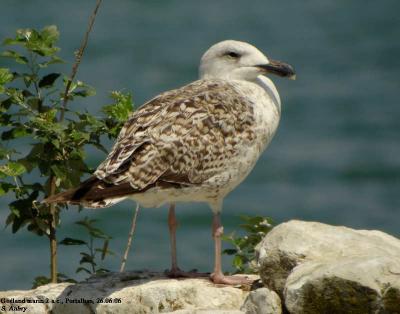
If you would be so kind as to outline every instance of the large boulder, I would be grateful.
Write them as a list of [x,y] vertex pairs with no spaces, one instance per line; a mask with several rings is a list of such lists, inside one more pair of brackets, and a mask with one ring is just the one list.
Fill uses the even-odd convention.
[[264,287],[251,291],[247,297],[241,309],[241,310],[247,314],[282,314],[282,308],[281,301],[279,297],[275,292],[268,289]]
[[50,312],[57,314],[116,313],[167,313],[192,314],[199,313],[237,314],[246,312],[240,310],[249,292],[242,288],[219,285],[215,285],[207,278],[185,279],[173,279],[165,278],[163,274],[147,272],[127,272],[123,273],[113,273],[92,277],[87,281],[76,284],[65,283],[45,285],[33,290],[25,291],[8,291],[0,292],[0,310],[5,307],[1,312],[14,312],[22,313],[25,306],[25,313],[45,314]]
[[344,227],[337,227],[315,222],[291,221],[277,226],[269,233],[257,247],[258,264],[262,281],[265,285],[279,294],[284,302],[286,309],[291,313],[303,313],[400,313],[400,240],[379,231],[356,230]]

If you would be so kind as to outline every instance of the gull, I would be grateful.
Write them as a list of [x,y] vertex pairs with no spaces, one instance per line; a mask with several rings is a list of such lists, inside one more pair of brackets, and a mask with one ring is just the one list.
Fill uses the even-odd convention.
[[214,283],[223,284],[234,284],[249,283],[247,277],[223,275],[221,264],[221,238],[223,231],[220,217],[224,198],[246,178],[273,137],[277,129],[281,113],[281,101],[275,85],[267,76],[271,74],[294,79],[296,74],[290,65],[267,58],[260,50],[248,43],[231,40],[225,40],[210,47],[201,58],[199,69],[199,80],[193,82],[180,88],[164,92],[149,101],[132,113],[122,129],[109,155],[98,167],[92,176],[77,187],[55,195],[43,200],[48,203],[69,203],[91,208],[107,207],[126,199],[131,199],[144,207],[158,207],[164,204],[170,204],[168,218],[171,241],[171,252],[172,266],[170,272],[171,276],[178,276],[183,274],[178,267],[176,255],[176,231],[175,202],[206,202],[213,212],[212,234],[215,244],[214,272],[209,276]]

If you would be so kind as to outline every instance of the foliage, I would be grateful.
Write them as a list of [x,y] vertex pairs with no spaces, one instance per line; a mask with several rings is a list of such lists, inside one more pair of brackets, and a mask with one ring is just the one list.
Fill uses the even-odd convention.
[[[38,276],[34,278],[34,283],[33,281],[32,289],[34,289],[40,286],[45,285],[51,283],[51,279],[46,276]],[[77,281],[71,278],[70,278],[64,274],[60,273],[57,273],[57,277],[60,283],[61,282],[65,282],[76,283]]]
[[224,250],[223,253],[225,254],[234,256],[232,264],[235,269],[235,273],[255,273],[257,272],[252,262],[255,258],[255,247],[265,236],[272,228],[273,221],[269,218],[257,216],[249,217],[251,216],[239,216],[245,222],[239,226],[247,233],[243,236],[236,236],[235,232],[228,236],[224,236],[223,240],[224,240],[231,244],[234,247]]
[[[108,270],[103,268],[98,268],[96,261],[96,255],[99,254],[102,261],[104,260],[107,255],[114,255],[114,252],[109,250],[109,240],[112,238],[101,230],[93,225],[97,220],[86,217],[82,220],[75,223],[81,226],[85,229],[89,236],[89,241],[85,241],[80,239],[70,238],[65,238],[58,243],[67,246],[76,245],[80,246],[84,246],[87,250],[87,252],[79,252],[82,257],[79,263],[81,265],[88,265],[86,266],[79,266],[76,270],[77,274],[82,271],[91,274],[101,273],[108,272]],[[100,247],[95,247],[95,239],[103,240],[103,245]]]
[[[52,230],[60,224],[60,211],[65,205],[50,206],[38,201],[63,189],[67,189],[79,184],[81,177],[93,171],[85,161],[85,150],[90,146],[106,152],[102,144],[103,134],[114,139],[133,108],[131,95],[128,93],[112,92],[113,103],[102,108],[103,117],[97,117],[84,110],[72,110],[66,107],[66,101],[80,101],[95,94],[94,88],[78,80],[72,82],[67,94],[65,96],[65,90],[69,80],[66,76],[52,69],[64,61],[57,55],[59,48],[55,46],[60,34],[55,26],[47,26],[41,30],[29,29],[19,29],[14,38],[7,38],[2,42],[7,49],[0,54],[4,58],[8,58],[17,62],[14,69],[0,68],[0,196],[8,193],[15,199],[9,205],[10,212],[6,220],[6,225],[11,227],[13,234],[26,226],[27,230],[41,236],[54,237]],[[93,221],[85,221],[85,226],[94,238],[103,237],[109,239],[92,226]],[[86,261],[91,265],[94,261],[87,257]],[[89,256],[95,258],[90,252]]]

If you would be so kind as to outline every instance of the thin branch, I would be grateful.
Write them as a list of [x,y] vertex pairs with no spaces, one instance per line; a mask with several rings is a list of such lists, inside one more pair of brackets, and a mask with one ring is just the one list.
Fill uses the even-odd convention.
[[64,91],[63,101],[61,109],[59,121],[62,122],[64,119],[65,111],[69,98],[68,96],[71,85],[76,75],[82,58],[88,42],[89,35],[92,29],[99,8],[101,4],[102,0],[97,0],[95,8],[89,20],[88,27],[83,39],[80,47],[75,57],[75,62],[73,65],[71,74],[66,85],[65,92]]
[[[89,20],[89,24],[87,30],[83,39],[79,50],[76,55],[71,74],[66,86],[64,94],[63,101],[61,108],[59,122],[63,121],[68,100],[68,96],[71,84],[75,77],[84,52],[87,45],[89,35],[92,29],[97,13],[102,0],[97,0],[95,8]],[[50,232],[49,236],[50,242],[50,250],[51,254],[50,258],[51,266],[51,282],[57,282],[57,250],[56,231],[57,223],[56,218],[57,212],[57,208],[54,204],[50,204],[50,211],[51,217],[49,222]],[[56,177],[52,174],[50,177],[50,190],[49,196],[55,195],[56,189]]]
[[139,203],[136,204],[135,212],[133,217],[130,231],[128,236],[128,240],[124,255],[122,261],[120,269],[120,272],[123,272],[125,268],[125,266],[128,256],[129,252],[132,242],[133,236],[135,231],[136,225],[137,216],[139,211]]
[[[48,235],[50,243],[50,277],[52,283],[58,283],[57,272],[57,246],[56,233],[57,223],[56,219],[57,215],[57,208],[53,202],[50,206],[50,212],[49,231],[49,235]],[[53,174],[50,177],[50,191],[49,195],[54,195],[56,191],[56,178]]]
[[[41,101],[41,92],[37,82],[36,78],[38,74],[38,67],[35,68],[36,57],[35,56],[32,52],[29,52],[29,59],[28,66],[31,71],[32,76],[35,77],[33,81],[34,86],[35,90],[40,102],[39,103],[40,105]],[[39,112],[41,111],[39,110],[38,110]]]

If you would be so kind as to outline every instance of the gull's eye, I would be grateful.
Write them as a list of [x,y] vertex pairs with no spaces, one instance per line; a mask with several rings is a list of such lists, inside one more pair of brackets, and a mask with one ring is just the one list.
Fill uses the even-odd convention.
[[232,52],[228,52],[227,51],[226,56],[228,56],[232,58],[239,58],[240,56],[238,53],[234,52],[230,51]]

